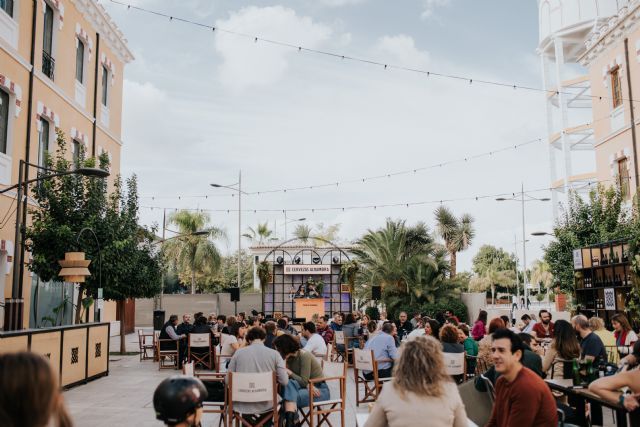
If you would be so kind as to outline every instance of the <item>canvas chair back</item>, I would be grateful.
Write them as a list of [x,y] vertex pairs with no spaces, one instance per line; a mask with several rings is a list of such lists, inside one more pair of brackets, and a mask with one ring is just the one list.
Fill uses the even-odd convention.
[[211,340],[211,335],[208,333],[200,333],[196,334],[192,333],[188,335],[189,343],[188,342],[189,347],[209,347]]
[[346,376],[346,367],[344,362],[335,362],[323,361],[321,362],[323,374],[324,377],[339,377]]
[[335,331],[334,336],[335,344],[338,345],[344,345],[345,343],[344,332],[342,331]]
[[230,391],[231,393],[231,400],[234,402],[242,402],[253,403],[258,402],[273,401],[274,391],[273,384],[274,372],[254,373],[245,373],[231,372],[232,379],[231,382],[232,386]]
[[452,376],[455,375],[463,375],[465,372],[465,353],[464,352],[460,353],[443,353],[447,374]]
[[372,350],[366,350],[354,349],[354,363],[355,369],[359,370],[370,371],[374,371],[374,359]]

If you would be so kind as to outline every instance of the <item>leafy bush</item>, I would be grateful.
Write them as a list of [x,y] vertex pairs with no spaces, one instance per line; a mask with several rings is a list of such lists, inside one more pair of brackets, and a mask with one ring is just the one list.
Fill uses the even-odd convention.
[[365,309],[365,313],[369,318],[371,320],[380,320],[380,313],[377,307],[373,306],[370,306]]
[[421,305],[415,304],[397,305],[393,310],[388,313],[391,319],[397,319],[400,312],[405,311],[410,318],[417,312],[430,317],[435,318],[438,313],[443,313],[447,310],[451,310],[458,318],[461,322],[468,323],[467,308],[465,304],[460,299],[448,299],[430,303],[426,303]]

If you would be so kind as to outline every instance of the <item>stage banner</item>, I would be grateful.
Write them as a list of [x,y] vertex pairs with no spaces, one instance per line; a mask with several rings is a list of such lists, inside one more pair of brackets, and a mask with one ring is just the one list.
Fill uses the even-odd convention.
[[327,275],[331,274],[331,265],[284,265],[284,275]]

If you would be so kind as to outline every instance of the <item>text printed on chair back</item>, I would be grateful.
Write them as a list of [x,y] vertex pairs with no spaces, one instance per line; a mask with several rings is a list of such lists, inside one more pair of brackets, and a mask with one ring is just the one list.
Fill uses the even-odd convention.
[[255,373],[242,373],[234,372],[229,374],[233,376],[232,380],[231,399],[235,402],[246,402],[250,403],[272,401],[273,399],[273,372]]
[[446,370],[448,375],[460,375],[464,374],[465,358],[465,353],[463,352],[461,353],[443,353],[445,364]]
[[372,371],[374,370],[374,365],[373,350],[366,350],[354,349],[354,365],[357,370]]

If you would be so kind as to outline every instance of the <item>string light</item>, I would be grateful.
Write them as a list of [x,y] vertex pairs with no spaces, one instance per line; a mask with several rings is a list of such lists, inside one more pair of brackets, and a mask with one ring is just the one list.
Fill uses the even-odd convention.
[[[146,13],[168,18],[172,21],[179,21],[191,25],[215,30],[240,37],[253,39],[256,44],[258,39],[263,42],[283,47],[295,49],[300,52],[303,51],[325,56],[338,58],[355,62],[384,67],[384,69],[393,69],[426,75],[427,77],[434,76],[449,80],[466,81],[471,85],[474,81],[480,84],[499,87],[507,87],[511,88],[557,95],[561,94],[565,95],[574,96],[575,93],[549,89],[481,79],[474,79],[469,77],[451,74],[441,73],[420,69],[385,63],[358,57],[339,54],[333,52],[304,47],[300,45],[260,37],[232,30],[224,29],[188,19],[176,17],[152,10],[114,0],[110,0],[111,3],[127,7],[127,9],[134,9]],[[580,95],[594,99],[602,99],[602,96],[589,94]],[[617,99],[630,102],[640,102],[639,100],[624,98]],[[603,97],[612,101],[614,97]]]

